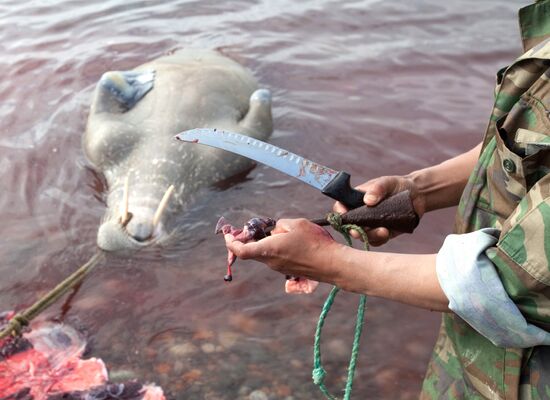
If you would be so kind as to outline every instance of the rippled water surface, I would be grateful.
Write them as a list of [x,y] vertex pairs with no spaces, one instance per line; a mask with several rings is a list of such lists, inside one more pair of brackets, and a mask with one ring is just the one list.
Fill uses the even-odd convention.
[[[0,309],[27,306],[93,254],[97,227],[105,209],[103,179],[90,169],[80,146],[93,86],[104,71],[128,69],[170,52],[189,47],[217,49],[249,68],[274,95],[275,144],[351,173],[355,184],[379,175],[405,173],[443,160],[474,146],[481,138],[490,111],[494,72],[520,54],[515,10],[527,1],[428,0],[286,1],[84,1],[1,1],[0,6],[0,220]],[[255,262],[237,263],[235,282],[223,284],[225,251],[221,238],[212,235],[215,222],[222,213],[232,221],[244,221],[254,215],[318,217],[331,208],[332,202],[305,186],[261,165],[242,179],[200,192],[190,203],[183,222],[186,237],[172,250],[141,253],[130,259],[111,258],[70,297],[49,309],[45,315],[83,326],[91,338],[91,355],[104,358],[115,378],[134,377],[162,385],[170,399],[244,399],[250,397],[276,399],[313,399],[321,396],[310,380],[313,331],[328,286],[309,296],[285,296],[282,277]],[[381,300],[370,298],[355,384],[355,399],[409,399],[417,396],[439,323],[440,315]],[[336,393],[342,388],[350,347],[357,296],[346,294],[339,297],[325,328],[324,350],[328,386]],[[426,216],[414,236],[403,236],[384,247],[384,251],[435,252],[451,229],[454,209]]]

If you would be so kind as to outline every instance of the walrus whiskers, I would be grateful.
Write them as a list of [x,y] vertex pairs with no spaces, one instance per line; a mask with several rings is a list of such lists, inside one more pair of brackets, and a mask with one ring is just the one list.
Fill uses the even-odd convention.
[[153,218],[153,230],[154,230],[160,220],[161,217],[166,208],[168,201],[170,197],[174,191],[175,187],[172,184],[167,190],[162,198],[156,211]]
[[128,211],[129,207],[129,175],[127,175],[125,180],[123,192],[123,197],[121,213],[120,222],[122,226],[126,226],[129,221],[131,217],[131,216]]

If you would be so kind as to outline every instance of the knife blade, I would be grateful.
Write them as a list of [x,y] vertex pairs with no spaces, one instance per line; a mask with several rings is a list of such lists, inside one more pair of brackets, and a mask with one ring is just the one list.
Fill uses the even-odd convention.
[[291,152],[268,143],[238,133],[217,129],[198,128],[182,132],[176,135],[176,139],[187,142],[198,143],[218,148],[238,154],[276,169],[286,174],[294,177],[319,190],[324,194],[342,203],[351,209],[364,205],[363,198],[364,192],[354,189],[350,185],[350,175],[343,171],[337,171]]
[[[380,202],[375,206],[371,207],[364,205],[363,199],[364,193],[351,187],[349,174],[343,171],[338,171],[307,159],[289,151],[251,137],[237,133],[214,128],[199,128],[182,132],[176,135],[176,139],[181,141],[206,145],[232,152],[264,164],[296,178],[319,190],[324,194],[344,204],[350,211],[342,216],[343,222],[372,228],[383,227],[401,232],[412,233],[420,221],[415,211],[408,191],[398,193]],[[326,218],[311,221],[321,225],[327,225]]]

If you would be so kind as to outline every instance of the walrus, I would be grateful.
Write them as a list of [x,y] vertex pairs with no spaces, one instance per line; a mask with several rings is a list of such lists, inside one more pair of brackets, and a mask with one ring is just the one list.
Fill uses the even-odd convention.
[[132,251],[159,243],[176,229],[170,222],[184,207],[190,195],[199,189],[251,169],[251,162],[245,158],[205,146],[187,145],[175,140],[173,136],[184,130],[203,127],[218,128],[239,132],[261,140],[268,138],[272,132],[271,97],[269,90],[258,88],[258,83],[251,73],[241,65],[215,51],[199,50],[184,50],[143,64],[130,71],[113,71],[103,74],[95,89],[83,140],[84,153],[93,167],[104,175],[108,186],[106,197],[107,209],[97,234],[97,245],[108,252]]

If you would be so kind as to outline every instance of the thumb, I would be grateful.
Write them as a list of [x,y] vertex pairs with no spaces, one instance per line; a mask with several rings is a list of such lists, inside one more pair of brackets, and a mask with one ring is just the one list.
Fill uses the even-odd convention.
[[224,237],[226,242],[226,246],[228,250],[232,252],[238,257],[244,260],[245,259],[256,258],[262,256],[263,252],[262,245],[258,242],[254,242],[244,243],[234,239],[233,235],[227,234]]
[[389,177],[381,177],[372,180],[368,182],[360,188],[365,192],[363,200],[365,204],[369,206],[373,206],[379,203],[383,199],[393,192],[395,186],[395,182]]

